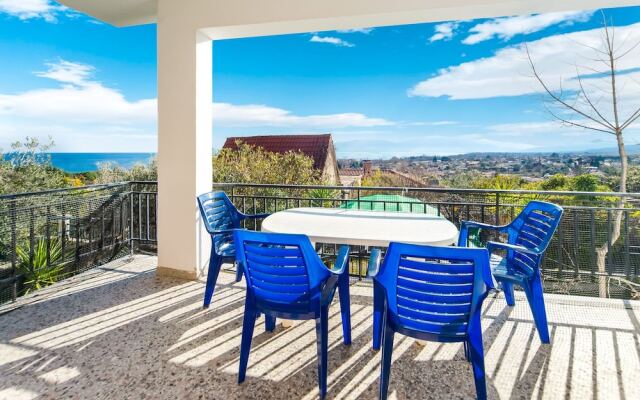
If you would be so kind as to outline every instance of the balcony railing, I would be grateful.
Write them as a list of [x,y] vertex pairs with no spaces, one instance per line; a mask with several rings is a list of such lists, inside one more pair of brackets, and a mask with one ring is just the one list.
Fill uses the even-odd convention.
[[[627,194],[624,208],[617,208],[619,194],[595,192],[557,192],[428,188],[357,187],[245,184],[213,184],[214,190],[224,190],[241,211],[249,213],[274,212],[295,207],[338,207],[426,213],[443,216],[458,226],[463,219],[503,225],[513,219],[527,202],[534,199],[550,201],[562,205],[566,212],[547,253],[543,265],[545,289],[550,292],[596,296],[601,295],[604,283],[607,297],[636,298],[640,295],[640,194]],[[0,303],[13,300],[32,285],[28,268],[38,262],[48,268],[61,267],[57,279],[61,279],[100,265],[112,259],[139,252],[155,253],[156,239],[157,199],[156,182],[129,182],[119,184],[95,186],[4,196],[0,196]],[[351,274],[363,278],[368,253],[366,248],[354,248]],[[622,213],[621,236],[614,244],[611,237],[617,213]],[[606,246],[608,250],[603,271],[598,268],[596,248]],[[332,244],[319,244],[319,251],[329,257],[336,249]],[[260,229],[260,221],[254,221],[248,228]],[[490,238],[483,233],[477,240],[481,242]]]
[[22,294],[43,285],[69,277],[128,254],[144,251],[155,252],[156,216],[156,183],[128,183],[122,183],[53,190],[0,196],[0,304],[9,301],[13,301]]

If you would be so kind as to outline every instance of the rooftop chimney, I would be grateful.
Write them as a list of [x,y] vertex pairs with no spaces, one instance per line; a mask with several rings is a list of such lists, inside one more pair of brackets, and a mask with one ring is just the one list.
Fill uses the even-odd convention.
[[372,161],[370,160],[363,160],[363,174],[365,177],[373,175],[372,174]]

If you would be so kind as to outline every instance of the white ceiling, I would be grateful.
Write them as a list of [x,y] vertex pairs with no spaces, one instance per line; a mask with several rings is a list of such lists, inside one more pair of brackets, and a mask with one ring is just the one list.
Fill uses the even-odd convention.
[[182,17],[191,15],[194,22],[203,20],[214,21],[212,25],[197,27],[208,28],[213,32],[220,28],[221,36],[232,37],[236,31],[228,28],[253,26],[247,32],[259,32],[268,24],[293,24],[292,33],[308,22],[309,32],[317,27],[329,29],[343,29],[351,24],[355,27],[388,25],[485,17],[493,17],[520,14],[640,5],[640,0],[322,0],[318,1],[304,0],[58,0],[67,6],[116,26],[130,26],[156,22],[159,6],[174,10],[178,7],[184,10]]

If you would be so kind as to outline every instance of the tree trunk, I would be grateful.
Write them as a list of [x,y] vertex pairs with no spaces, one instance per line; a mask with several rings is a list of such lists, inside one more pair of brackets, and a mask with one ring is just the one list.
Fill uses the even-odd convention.
[[[620,238],[623,213],[622,208],[624,207],[626,198],[622,195],[616,203],[616,211],[614,211],[614,217],[612,231],[607,225],[607,235],[610,235],[611,239],[607,239],[604,244],[596,249],[597,259],[597,264],[599,275],[599,297],[609,297],[608,286],[608,279],[606,275],[606,260],[609,249],[609,241],[612,247]],[[616,136],[621,164],[621,172],[619,192],[623,194],[626,193],[628,166],[628,161],[623,138],[622,131],[617,131]]]

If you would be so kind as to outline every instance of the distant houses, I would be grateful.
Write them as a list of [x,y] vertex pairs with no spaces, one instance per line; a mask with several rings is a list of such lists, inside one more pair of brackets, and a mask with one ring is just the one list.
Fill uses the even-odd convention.
[[328,184],[336,185],[340,184],[337,159],[331,134],[320,134],[318,135],[271,135],[240,137],[229,137],[225,142],[223,148],[228,148],[233,150],[237,149],[237,142],[241,142],[254,147],[260,147],[266,151],[275,153],[300,152],[313,159],[315,169],[321,172],[322,179]]

